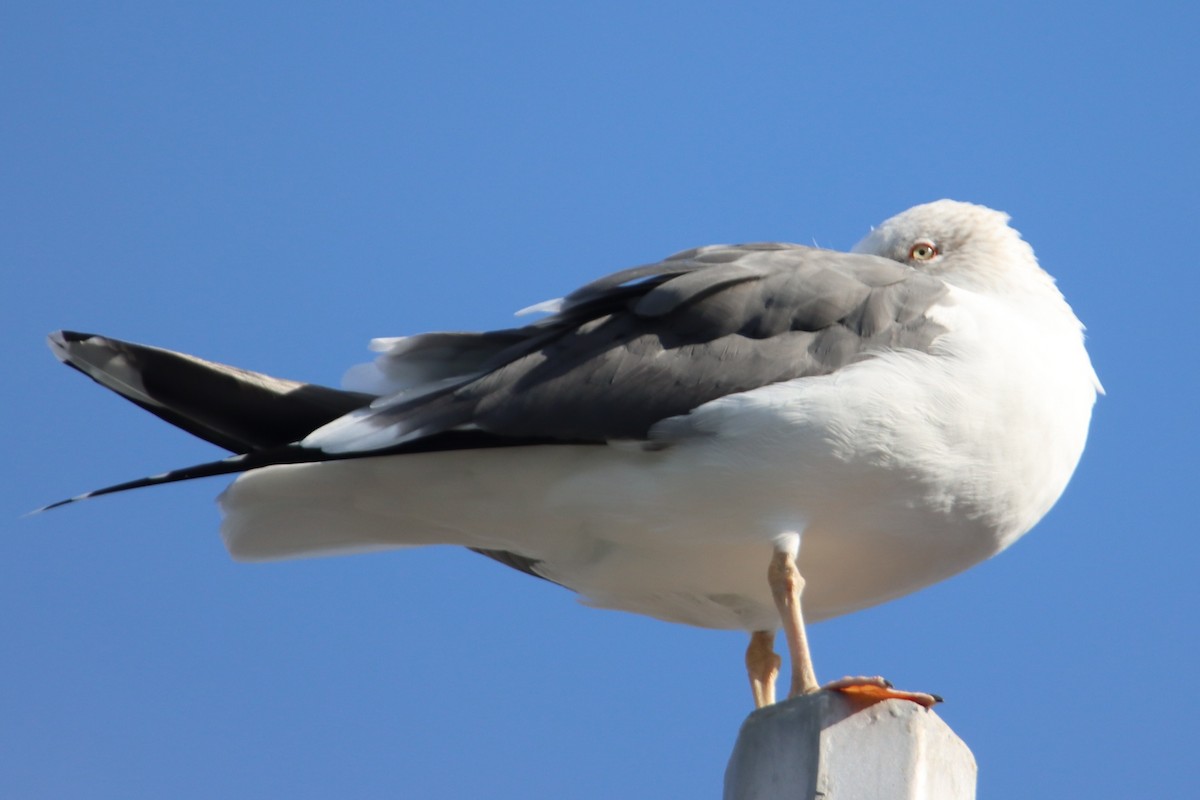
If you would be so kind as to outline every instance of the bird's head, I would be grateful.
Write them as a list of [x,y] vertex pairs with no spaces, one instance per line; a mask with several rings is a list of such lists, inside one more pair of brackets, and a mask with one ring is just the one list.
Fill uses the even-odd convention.
[[1032,288],[1042,293],[1048,286],[1059,298],[1051,277],[1039,267],[1032,249],[1008,223],[1009,215],[980,205],[950,200],[940,200],[911,208],[889,219],[873,230],[853,248],[854,252],[881,256],[937,276],[953,285],[974,291],[1002,294],[1012,293],[1025,294]]

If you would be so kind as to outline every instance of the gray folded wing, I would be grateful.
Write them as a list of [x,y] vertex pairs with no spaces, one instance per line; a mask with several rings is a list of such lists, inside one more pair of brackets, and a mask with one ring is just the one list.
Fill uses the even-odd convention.
[[[60,359],[174,425],[237,453],[231,457],[118,484],[52,504],[46,509],[113,492],[288,463],[303,463],[383,454],[557,443],[601,443],[617,439],[645,439],[655,424],[721,397],[787,380],[828,374],[851,362],[890,348],[926,350],[942,330],[926,314],[947,289],[938,279],[882,258],[779,244],[704,247],[608,276],[581,288],[554,305],[557,312],[529,326],[485,333],[436,333],[383,342],[385,353],[373,370],[390,394],[347,392],[263,375],[177,353],[93,335],[62,332],[50,338]],[[520,555],[488,553],[516,568],[531,571]]]
[[503,438],[582,442],[646,438],[653,424],[724,396],[795,378],[828,374],[853,361],[887,348],[927,349],[941,330],[926,314],[947,289],[940,280],[884,258],[781,244],[702,247],[651,265],[618,272],[564,297],[554,315],[526,327],[480,334],[430,334],[409,339],[384,363],[399,374],[411,367],[405,388],[320,429],[303,441],[303,446],[341,454],[391,449],[451,431],[476,431]]

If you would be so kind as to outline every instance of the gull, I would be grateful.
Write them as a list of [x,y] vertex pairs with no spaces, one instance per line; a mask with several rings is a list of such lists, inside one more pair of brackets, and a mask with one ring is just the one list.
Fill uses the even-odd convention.
[[[561,298],[525,309],[545,315],[524,326],[488,332],[442,332],[373,340],[374,361],[350,369],[339,389],[287,380],[104,336],[62,331],[49,337],[56,357],[167,422],[234,453],[227,458],[89,492],[49,507],[122,490],[220,474],[238,474],[220,498],[223,540],[234,559],[254,561],[445,544],[464,546],[515,569],[574,590],[586,604],[707,628],[747,630],[746,665],[756,707],[772,704],[781,660],[773,648],[782,627],[792,667],[789,697],[819,691],[804,625],[894,599],[960,572],[1002,551],[1034,526],[1061,496],[1081,456],[1100,384],[1084,347],[1083,326],[1005,214],[979,205],[943,200],[914,207],[880,224],[849,253],[783,243],[706,246],[604,277]],[[835,680],[828,688],[932,704],[936,696],[896,691],[880,677]]]

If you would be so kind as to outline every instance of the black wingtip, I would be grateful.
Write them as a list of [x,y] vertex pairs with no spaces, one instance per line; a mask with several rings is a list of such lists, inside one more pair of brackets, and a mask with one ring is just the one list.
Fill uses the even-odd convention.
[[73,502],[74,498],[63,500],[28,511],[20,515],[21,519],[29,518],[58,507]]
[[62,329],[51,332],[47,337],[47,342],[50,346],[52,350],[57,350],[64,346],[80,343],[96,337],[96,334],[79,332],[65,329]]
[[293,452],[294,448],[288,448],[283,450],[284,456],[276,461],[266,454],[256,454],[261,464],[254,463],[249,455],[237,455],[217,461],[200,464],[120,483],[94,490],[46,505],[29,512],[23,516],[31,516],[96,497],[141,488],[201,478],[237,473],[258,466],[274,463],[294,463],[305,459]]
[[56,358],[67,365],[87,374],[84,370],[72,361],[72,346],[96,337],[95,334],[85,333],[63,329],[52,332],[47,336],[46,343]]
[[65,341],[73,343],[87,340],[96,336],[96,334],[79,332],[63,329],[51,333],[50,337],[58,337]]
[[88,499],[95,494],[90,492],[84,494],[51,503],[27,512],[21,518],[27,518],[58,508]]
[[310,463],[362,457],[384,453],[388,451],[377,451],[373,453],[331,454],[294,445],[285,446],[235,455],[215,461],[198,464],[109,486],[55,502],[32,511],[27,516],[43,512],[100,496],[136,489],[202,478],[234,474],[274,465]]

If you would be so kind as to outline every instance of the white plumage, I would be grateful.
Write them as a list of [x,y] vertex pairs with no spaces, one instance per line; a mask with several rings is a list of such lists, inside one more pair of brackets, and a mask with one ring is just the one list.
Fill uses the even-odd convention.
[[[380,358],[347,374],[351,388],[381,397],[326,416],[285,449],[287,464],[254,459],[281,442],[247,443],[227,467],[167,479],[249,468],[221,496],[224,541],[237,559],[261,560],[434,544],[459,545],[517,557],[522,568],[577,591],[587,603],[699,626],[769,632],[780,626],[781,589],[765,577],[773,557],[798,553],[805,619],[823,619],[892,599],[959,572],[1001,551],[1036,524],[1061,495],[1081,455],[1099,385],[1083,345],[1083,327],[1005,215],[980,206],[943,200],[911,209],[875,228],[849,255],[783,245],[704,248],[606,279],[565,298],[533,307],[552,315],[528,327],[483,335],[445,334],[375,341]],[[228,438],[218,422],[180,422],[161,410],[176,408],[140,385],[136,364],[104,354],[111,341],[74,334],[54,340],[59,357],[158,414],[215,442]],[[509,446],[420,448],[455,435],[492,437]],[[298,385],[255,376],[257,391],[285,395]],[[784,614],[794,658],[808,658],[802,640],[796,645]]]
[[[685,418],[666,418],[653,432],[673,442],[666,448],[563,446],[450,452],[271,467],[243,474],[222,497],[224,541],[237,559],[267,559],[362,549],[442,543],[516,552],[539,562],[538,573],[575,590],[593,604],[701,626],[753,630],[778,626],[777,614],[763,574],[777,536],[798,531],[806,618],[817,620],[892,599],[959,572],[998,552],[1032,527],[1060,496],[1081,455],[1098,384],[1083,345],[1081,325],[1026,245],[995,211],[943,201],[912,210],[883,224],[855,250],[894,258],[922,238],[945,244],[936,274],[952,288],[929,315],[946,328],[929,352],[882,352],[824,376],[800,378],[707,402]],[[338,436],[354,428],[343,420],[330,426]],[[309,438],[318,446],[337,439],[318,432]],[[420,391],[410,383],[384,385],[388,390]]]

